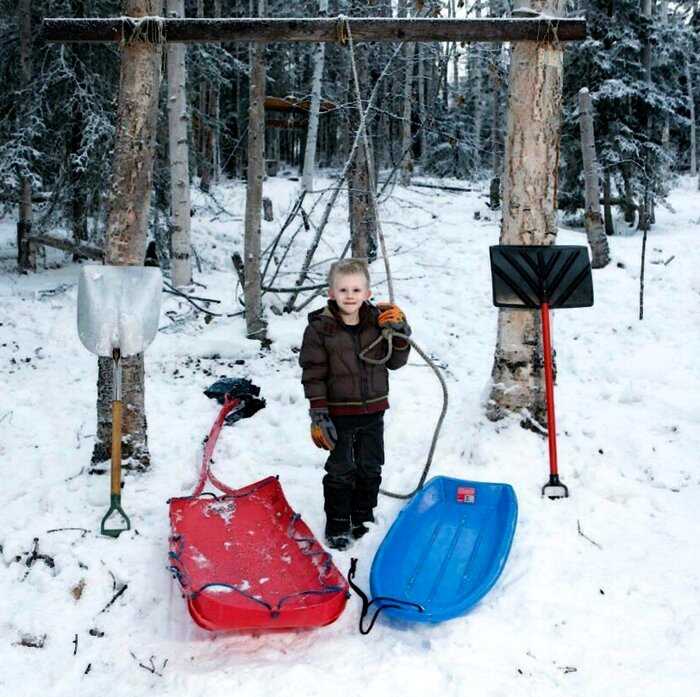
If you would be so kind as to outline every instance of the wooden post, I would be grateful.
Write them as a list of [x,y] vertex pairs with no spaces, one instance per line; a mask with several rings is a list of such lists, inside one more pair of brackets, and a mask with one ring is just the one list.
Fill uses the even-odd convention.
[[579,103],[581,144],[585,184],[585,224],[588,240],[592,255],[591,266],[595,268],[603,268],[610,262],[610,255],[600,210],[600,193],[598,169],[596,155],[592,102],[588,88],[582,88],[579,92]]

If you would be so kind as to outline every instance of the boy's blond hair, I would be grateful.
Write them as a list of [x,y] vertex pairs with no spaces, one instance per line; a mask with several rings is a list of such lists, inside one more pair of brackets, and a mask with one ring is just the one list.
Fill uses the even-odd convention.
[[370,277],[367,262],[359,258],[350,258],[348,259],[342,259],[332,263],[327,278],[329,287],[332,287],[335,280],[338,276],[342,275],[359,274],[364,276],[367,282],[368,289],[370,285]]

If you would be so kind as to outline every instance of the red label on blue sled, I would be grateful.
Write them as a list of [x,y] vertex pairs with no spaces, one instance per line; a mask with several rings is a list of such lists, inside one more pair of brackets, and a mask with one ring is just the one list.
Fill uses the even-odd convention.
[[471,487],[457,487],[457,502],[462,503],[468,503],[472,504],[475,503],[475,499],[476,493],[475,488]]

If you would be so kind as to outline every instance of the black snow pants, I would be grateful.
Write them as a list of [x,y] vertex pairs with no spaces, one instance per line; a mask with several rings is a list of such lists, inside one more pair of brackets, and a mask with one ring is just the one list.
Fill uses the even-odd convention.
[[326,520],[326,536],[349,534],[350,528],[374,521],[373,510],[376,506],[381,480],[381,469],[384,462],[383,411],[376,414],[332,417],[338,436],[335,448],[331,451],[325,466],[326,474],[323,479]]

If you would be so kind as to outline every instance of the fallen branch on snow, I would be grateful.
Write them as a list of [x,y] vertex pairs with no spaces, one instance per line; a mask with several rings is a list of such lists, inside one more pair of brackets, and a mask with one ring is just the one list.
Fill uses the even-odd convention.
[[581,520],[577,520],[577,528],[578,534],[595,546],[598,548],[602,550],[603,549],[601,545],[597,542],[583,533],[581,528],[580,521]]

